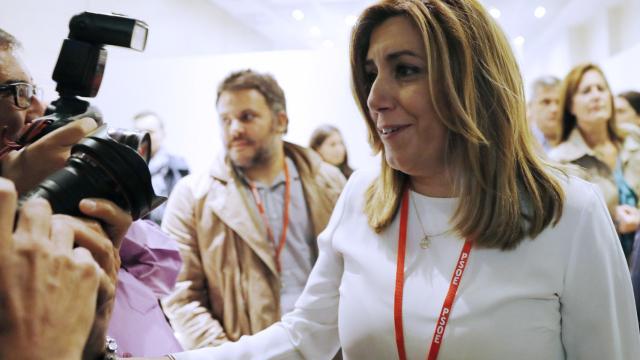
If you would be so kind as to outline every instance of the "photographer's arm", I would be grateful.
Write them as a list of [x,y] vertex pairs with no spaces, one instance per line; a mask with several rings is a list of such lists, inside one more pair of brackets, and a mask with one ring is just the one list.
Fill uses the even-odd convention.
[[173,292],[163,300],[163,306],[175,331],[179,334],[179,338],[184,348],[189,349],[207,346],[214,346],[228,341],[227,337],[221,324],[212,315],[208,297],[206,275],[202,266],[197,234],[196,230],[195,201],[192,191],[187,182],[192,178],[187,177],[177,183],[170,197],[162,223],[163,230],[177,240],[182,257],[183,265]]
[[11,152],[2,159],[2,176],[13,181],[19,194],[23,194],[36,186],[49,175],[64,167],[72,146],[97,128],[96,122],[90,118],[84,118],[68,124],[54,131],[35,142],[18,151]]

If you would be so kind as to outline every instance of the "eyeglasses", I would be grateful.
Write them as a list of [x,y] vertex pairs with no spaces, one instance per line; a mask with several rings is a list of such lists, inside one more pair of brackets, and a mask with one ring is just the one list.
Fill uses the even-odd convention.
[[22,82],[0,85],[0,92],[5,91],[9,91],[12,93],[15,105],[19,108],[24,110],[30,108],[33,97],[40,99],[42,99],[43,92],[41,88],[31,84]]

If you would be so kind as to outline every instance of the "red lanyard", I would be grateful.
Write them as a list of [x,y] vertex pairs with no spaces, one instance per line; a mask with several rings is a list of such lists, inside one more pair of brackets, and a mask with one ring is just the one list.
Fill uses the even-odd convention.
[[[409,191],[405,190],[402,198],[398,250],[395,288],[394,303],[394,313],[395,333],[397,349],[400,360],[406,360],[406,354],[404,343],[402,312],[404,277],[404,268],[406,248],[406,240],[408,216],[408,201]],[[428,360],[436,360],[452,308],[455,297],[463,274],[467,264],[469,255],[473,244],[467,239],[464,244],[454,271],[448,292],[444,301],[440,315],[437,321],[431,345],[427,357]]]
[[287,164],[285,158],[284,163],[285,186],[283,217],[283,224],[282,231],[279,243],[276,245],[272,229],[266,215],[263,203],[255,185],[252,181],[248,181],[256,204],[265,226],[269,240],[273,245],[276,251],[276,264],[279,273],[281,269],[279,257],[286,243],[286,236],[289,219],[290,187],[290,178]]

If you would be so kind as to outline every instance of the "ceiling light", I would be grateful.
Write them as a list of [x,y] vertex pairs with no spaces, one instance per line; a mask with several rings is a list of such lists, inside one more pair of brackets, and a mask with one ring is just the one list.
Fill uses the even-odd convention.
[[491,8],[489,11],[490,15],[494,18],[496,19],[500,18],[501,14],[501,11],[499,9],[495,8]]
[[350,26],[354,26],[355,25],[357,21],[357,17],[354,15],[348,15],[350,16],[346,16],[344,20],[346,25]]
[[522,36],[518,36],[513,39],[514,44],[518,46],[522,46],[525,42],[525,38]]
[[324,40],[322,43],[323,47],[328,48],[333,48],[334,46],[334,45],[333,41],[329,40]]
[[291,16],[296,20],[300,21],[304,19],[304,13],[300,9],[296,9],[292,11]]
[[541,18],[545,16],[546,12],[546,8],[542,6],[538,6],[534,11],[534,16],[537,18]]
[[316,37],[320,36],[322,32],[321,32],[320,28],[316,26],[312,26],[309,30],[309,31],[311,35]]

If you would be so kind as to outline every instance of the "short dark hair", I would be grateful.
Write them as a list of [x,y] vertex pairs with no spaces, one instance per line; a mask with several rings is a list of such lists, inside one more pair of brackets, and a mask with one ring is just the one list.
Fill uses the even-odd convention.
[[227,91],[232,91],[254,89],[261,93],[264,97],[269,107],[274,114],[281,112],[286,112],[286,102],[284,92],[272,75],[267,73],[260,73],[250,69],[246,69],[232,73],[225,78],[218,87],[217,94],[216,103],[218,102],[222,92]]
[[0,28],[0,50],[11,50],[18,49],[22,47],[21,43],[12,35],[4,30]]
[[635,112],[636,114],[640,116],[640,92],[634,91],[625,91],[627,92],[620,93],[618,96],[623,98],[626,99]]

